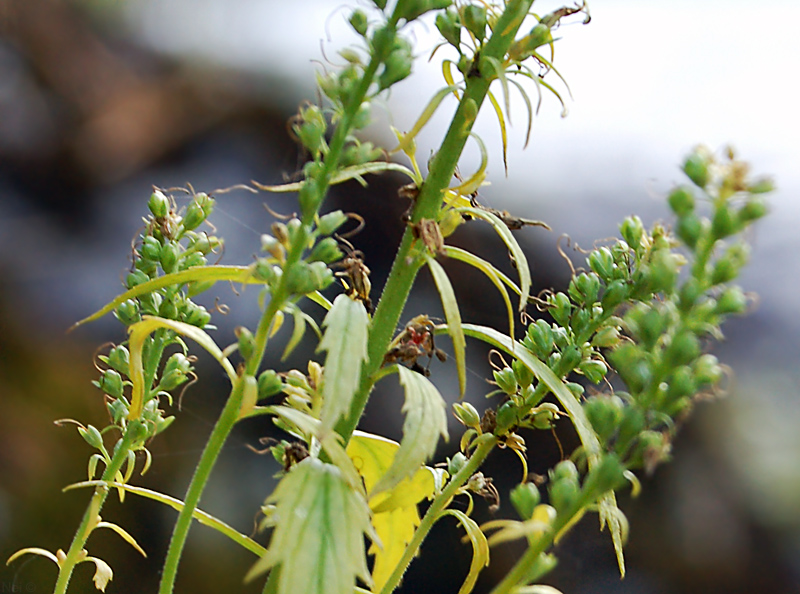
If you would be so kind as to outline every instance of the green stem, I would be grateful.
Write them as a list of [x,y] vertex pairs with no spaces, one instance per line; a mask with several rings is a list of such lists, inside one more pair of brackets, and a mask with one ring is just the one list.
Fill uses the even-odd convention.
[[172,592],[180,559],[187,535],[192,522],[192,515],[197,507],[204,488],[225,441],[237,419],[241,406],[245,381],[242,375],[237,380],[225,405],[213,429],[196,468],[184,501],[184,505],[175,524],[163,570],[159,591],[160,594],[167,594]]
[[[54,594],[65,594],[75,566],[82,560],[85,543],[97,523],[97,519],[109,492],[108,486],[103,485],[95,488],[94,494],[87,507],[81,522],[74,536],[69,549],[64,560],[60,565],[58,578],[54,590]],[[101,477],[102,481],[113,481],[127,459],[129,450],[146,435],[146,426],[140,421],[132,421],[127,426],[120,444]]]
[[436,497],[424,516],[405,550],[403,555],[381,591],[381,594],[390,594],[398,586],[401,579],[413,559],[417,554],[422,543],[435,523],[450,503],[459,490],[480,467],[497,443],[497,438],[491,434],[485,434],[476,439],[477,447],[464,466],[452,477],[443,491]]
[[[421,263],[415,250],[425,249],[415,244],[412,229],[410,224],[406,229],[372,321],[368,342],[368,361],[362,366],[360,383],[352,402],[349,415],[338,423],[336,430],[347,441],[358,423],[375,382],[375,375],[382,365],[384,356],[398,323]],[[436,219],[441,208],[444,192],[449,185],[480,108],[495,77],[488,74],[477,74],[467,78],[465,91],[439,150],[429,164],[429,173],[416,200],[411,217],[411,225],[423,218]],[[481,58],[493,58],[502,62],[509,47],[534,0],[510,0],[494,28],[494,33],[481,51]]]

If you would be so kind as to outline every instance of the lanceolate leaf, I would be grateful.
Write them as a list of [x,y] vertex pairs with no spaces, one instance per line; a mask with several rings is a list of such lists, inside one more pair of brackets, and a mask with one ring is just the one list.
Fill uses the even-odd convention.
[[520,287],[521,291],[520,300],[519,311],[523,311],[527,305],[528,299],[530,293],[531,279],[530,269],[526,258],[521,248],[506,224],[494,214],[483,209],[468,207],[458,208],[459,212],[466,213],[473,217],[482,219],[490,223],[506,245],[514,259],[520,279]]
[[447,323],[447,329],[452,341],[459,382],[460,395],[464,395],[466,384],[466,362],[465,351],[466,345],[461,323],[461,317],[454,291],[445,271],[432,255],[426,253],[426,259],[440,296]]
[[559,377],[544,363],[536,357],[520,343],[492,328],[470,324],[464,324],[463,328],[466,335],[479,339],[495,347],[503,350],[520,360],[555,396],[569,416],[581,441],[588,459],[590,467],[595,465],[599,461],[601,453],[601,446],[598,437],[587,418],[580,403]]
[[250,580],[279,564],[278,594],[352,594],[356,585],[356,577],[371,585],[371,578],[367,567],[363,535],[368,534],[374,541],[375,537],[369,518],[369,509],[364,499],[345,479],[337,466],[309,457],[296,465],[281,481],[268,501],[276,503],[277,525],[272,535],[268,551],[247,574],[246,579]]
[[[390,162],[376,161],[343,168],[336,173],[331,180],[330,184],[335,185],[353,179],[360,179],[362,175],[371,174],[376,174],[388,171],[395,171],[406,174],[409,178],[414,179],[414,174],[406,167],[400,164]],[[306,181],[302,181],[278,185],[266,185],[253,181],[252,183],[259,189],[274,193],[298,192]]]
[[406,414],[403,430],[403,438],[391,466],[372,489],[370,495],[373,496],[378,493],[390,489],[407,477],[413,476],[424,462],[434,453],[440,435],[447,439],[446,403],[434,385],[423,375],[402,366],[397,366],[400,382],[405,389],[405,402],[403,410]]
[[411,142],[413,142],[417,135],[427,123],[433,115],[445,97],[452,92],[457,92],[459,86],[451,85],[438,91],[428,103],[420,116],[412,128],[402,136],[398,145],[391,152],[393,153],[406,150]]
[[469,594],[474,587],[481,570],[485,567],[489,565],[490,560],[489,553],[489,546],[486,537],[474,520],[461,511],[454,509],[448,509],[443,513],[455,516],[464,528],[471,543],[473,548],[473,556],[469,572],[459,591],[459,594]]
[[332,429],[341,416],[349,411],[351,401],[358,385],[362,362],[367,358],[367,345],[369,317],[362,302],[341,293],[335,300],[323,323],[326,330],[318,349],[327,351],[322,392],[323,398],[321,417],[323,433]]

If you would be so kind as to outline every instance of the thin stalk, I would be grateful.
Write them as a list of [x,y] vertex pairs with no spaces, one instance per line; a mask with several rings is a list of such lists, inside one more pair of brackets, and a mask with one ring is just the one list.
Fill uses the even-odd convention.
[[[406,229],[385,286],[373,317],[368,342],[368,361],[362,366],[360,383],[351,405],[350,413],[337,424],[336,431],[347,441],[358,423],[375,382],[375,375],[382,365],[385,354],[401,315],[417,273],[422,265],[415,251],[425,248],[415,244],[412,229],[410,224]],[[412,225],[424,218],[436,219],[443,202],[444,191],[449,185],[480,108],[488,92],[493,77],[479,74],[467,78],[465,91],[439,150],[429,164],[429,173],[415,202],[410,221]],[[502,61],[519,28],[531,7],[533,0],[510,0],[495,26],[493,35],[481,50],[481,56]]]
[[443,491],[436,497],[418,526],[410,542],[406,547],[403,555],[381,591],[381,594],[389,594],[395,590],[411,562],[417,554],[422,543],[435,523],[450,503],[459,490],[480,467],[497,443],[497,438],[491,434],[485,434],[476,439],[478,446],[462,468],[452,477]]
[[[100,512],[109,492],[107,484],[95,488],[94,493],[87,507],[81,522],[74,536],[69,549],[64,560],[60,565],[58,578],[54,590],[54,594],[65,594],[75,566],[81,561],[83,549],[88,538],[96,524]],[[101,477],[101,481],[113,481],[127,459],[129,450],[137,442],[146,434],[146,428],[141,421],[132,421],[127,426],[120,444]]]

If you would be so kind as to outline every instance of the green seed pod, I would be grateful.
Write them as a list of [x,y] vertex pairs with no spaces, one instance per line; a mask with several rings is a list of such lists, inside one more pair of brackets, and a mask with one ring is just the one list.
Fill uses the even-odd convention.
[[169,199],[159,190],[155,190],[151,195],[148,201],[148,207],[153,216],[158,219],[162,219],[166,217],[169,211],[170,206]]
[[613,367],[632,392],[637,393],[641,392],[650,382],[652,378],[652,370],[647,357],[637,345],[628,343],[624,343],[609,354]]
[[766,201],[762,198],[758,196],[753,196],[738,210],[738,218],[742,225],[747,224],[764,216],[768,213],[768,207]]
[[516,511],[523,520],[528,520],[532,517],[534,509],[539,503],[541,498],[539,491],[534,483],[528,482],[519,484],[510,492],[509,497]]
[[498,436],[502,436],[519,423],[517,412],[518,412],[517,408],[512,401],[509,400],[499,407],[496,414],[496,424],[493,433]]
[[722,369],[716,357],[709,354],[704,354],[697,359],[692,366],[694,373],[694,379],[699,387],[714,385],[719,382],[722,376]]
[[128,290],[151,279],[142,270],[135,270],[127,274],[125,283]]
[[590,309],[576,309],[572,315],[569,324],[572,331],[575,335],[581,335],[588,330],[592,321],[593,313]]
[[619,228],[621,235],[629,246],[635,251],[640,248],[645,233],[643,224],[639,216],[629,216],[623,220]]
[[555,421],[558,417],[559,413],[558,407],[552,403],[543,403],[533,409],[530,419],[530,423],[535,429],[544,430],[549,430],[553,428]]
[[674,290],[679,272],[679,259],[683,257],[673,253],[668,249],[661,249],[653,253],[649,273],[649,284],[653,292],[669,294]]
[[668,379],[668,386],[665,398],[666,404],[670,405],[675,403],[682,399],[692,396],[697,392],[697,386],[692,369],[688,366],[683,365],[674,370]]
[[599,360],[589,359],[584,359],[578,367],[578,371],[584,375],[588,380],[595,384],[597,384],[601,382],[607,373],[608,369],[605,363]]
[[128,299],[119,305],[115,310],[114,314],[120,322],[127,326],[139,321],[141,319],[137,302],[131,299]]
[[437,14],[435,24],[440,33],[448,43],[457,49],[461,48],[460,47],[461,28],[460,21],[458,14],[455,10],[449,8],[445,11]]
[[179,270],[187,270],[187,269],[206,265],[207,261],[206,257],[200,252],[193,252],[184,257],[180,262]]
[[612,395],[597,395],[589,398],[583,405],[583,409],[592,427],[602,442],[607,442],[616,431],[623,417],[623,402],[618,396]]
[[332,234],[349,219],[341,210],[336,210],[320,217],[317,226],[318,233],[323,236],[328,236]]
[[123,345],[113,346],[109,353],[104,359],[104,362],[120,373],[127,376],[129,372],[129,350]]
[[554,340],[553,333],[549,324],[540,319],[528,326],[526,338],[532,343],[528,347],[539,359],[546,359],[552,353],[554,346]]
[[138,297],[139,306],[141,311],[145,314],[158,315],[159,309],[163,299],[161,293],[146,293]]
[[695,205],[695,199],[690,189],[684,186],[681,186],[674,189],[668,197],[668,203],[673,212],[680,217],[686,216],[694,211]]
[[338,242],[333,237],[325,237],[316,244],[309,255],[307,259],[308,262],[314,262],[319,261],[328,264],[340,260],[344,255],[338,246]]
[[211,319],[211,315],[204,306],[188,301],[185,305],[183,311],[183,321],[193,326],[200,328],[205,328],[209,323]]
[[609,491],[617,489],[625,482],[625,478],[624,474],[626,469],[618,457],[614,453],[609,453],[604,455],[600,462],[589,473],[584,482],[583,489],[585,494],[587,494],[593,499],[597,498]]
[[267,234],[261,234],[261,242],[262,250],[268,253],[281,263],[285,260],[286,252],[284,245],[277,239],[271,235]]
[[518,385],[512,368],[507,367],[500,370],[493,370],[494,381],[503,392],[508,395],[515,395],[518,389]]
[[533,27],[529,34],[520,39],[513,42],[508,51],[508,58],[513,62],[521,62],[533,55],[537,48],[553,42],[552,33],[550,27],[542,23],[540,23]]
[[709,168],[712,162],[712,158],[707,149],[703,147],[697,147],[694,152],[687,157],[683,165],[683,171],[695,185],[703,189],[707,186],[710,180],[710,175]]
[[643,411],[636,405],[632,404],[624,408],[623,415],[619,425],[619,429],[616,446],[616,452],[622,456],[631,442],[644,428],[645,424],[645,419]]
[[255,279],[262,281],[271,286],[280,278],[278,273],[281,269],[268,260],[260,257],[251,267]]
[[145,236],[142,241],[142,245],[140,249],[140,254],[142,258],[153,262],[156,262],[160,261],[161,248],[161,244],[154,236]]
[[724,315],[727,314],[741,314],[746,311],[748,304],[747,298],[741,288],[736,286],[726,288],[718,298],[716,304],[715,313]]
[[524,390],[531,386],[534,378],[533,374],[523,362],[519,360],[514,360],[512,363],[512,368],[517,382],[522,390]]
[[349,22],[350,24],[357,33],[363,37],[366,36],[367,31],[368,27],[368,22],[366,14],[360,9],[356,9],[350,17]]
[[560,513],[568,510],[577,500],[580,494],[579,475],[575,464],[569,460],[565,460],[556,465],[550,472],[550,479],[549,492],[551,505]]
[[474,407],[474,406],[467,402],[461,403],[454,403],[453,406],[454,415],[461,423],[467,427],[476,428],[476,429],[480,427],[480,416],[478,412]]
[[619,279],[613,281],[606,287],[600,302],[602,307],[605,312],[612,312],[628,298],[630,294],[630,287],[627,281]]
[[297,235],[302,226],[302,222],[297,218],[292,218],[287,223],[286,227],[288,238],[290,244],[294,242]]
[[602,247],[592,251],[587,260],[590,267],[604,282],[609,282],[612,278],[615,266],[614,260],[611,251],[606,247]]
[[467,463],[467,459],[465,455],[461,452],[457,452],[452,459],[448,458],[447,460],[448,468],[448,473],[452,476],[458,473],[461,469]]
[[324,290],[333,283],[334,277],[333,272],[330,270],[325,262],[320,261],[318,262],[314,262],[310,264],[309,269],[310,274],[313,280],[314,286],[313,290],[317,291]]
[[249,360],[253,353],[255,348],[255,338],[250,330],[243,326],[239,326],[234,329],[234,332],[237,338],[239,351],[244,360]]
[[581,273],[570,282],[569,293],[575,302],[580,304],[591,305],[597,300],[600,286],[600,279],[595,273]]
[[380,159],[384,156],[384,151],[376,147],[370,142],[359,142],[350,144],[344,149],[341,160],[342,166],[353,166],[376,161]]
[[680,288],[678,305],[680,310],[684,312],[690,311],[705,293],[702,285],[700,281],[694,277],[690,277],[686,281]]
[[88,425],[87,427],[78,427],[78,431],[85,441],[92,447],[99,450],[104,448],[102,436],[99,430],[92,425]]
[[182,220],[182,224],[185,230],[193,230],[203,223],[212,212],[215,200],[203,192],[194,195],[193,202],[188,205]]
[[111,418],[114,424],[119,425],[129,415],[129,410],[124,398],[113,400],[106,399],[106,403],[110,418]]
[[[178,311],[178,306],[176,302],[177,296],[171,296],[173,297],[161,300],[158,309],[158,315],[166,319],[177,320],[179,316]],[[160,295],[156,295],[154,296],[160,297]]]
[[160,261],[162,269],[166,274],[173,272],[178,261],[179,249],[178,245],[172,242],[168,242],[162,246],[160,254]]
[[557,373],[559,375],[565,375],[577,367],[581,363],[582,355],[579,349],[574,346],[569,346],[562,350]]
[[569,322],[569,318],[571,313],[572,305],[567,295],[560,292],[553,295],[551,295],[548,300],[550,305],[549,312],[557,323],[562,326],[567,326]]
[[322,198],[322,193],[319,185],[316,179],[306,179],[298,193],[298,202],[301,212],[304,217],[312,217],[316,210]]
[[768,178],[764,178],[757,180],[749,186],[747,191],[753,194],[760,194],[767,193],[771,192],[775,190],[774,181]]
[[487,11],[486,6],[471,4],[464,7],[462,13],[463,24],[467,29],[479,42],[484,39],[487,22]]
[[618,327],[612,326],[601,328],[592,338],[591,343],[592,346],[600,348],[609,348],[616,347],[620,342],[620,332]]
[[271,369],[263,372],[258,376],[258,400],[262,400],[280,393],[283,389],[283,383],[278,373]]
[[102,374],[99,381],[93,382],[95,386],[113,398],[120,398],[123,394],[124,384],[120,373],[113,369],[105,369]]

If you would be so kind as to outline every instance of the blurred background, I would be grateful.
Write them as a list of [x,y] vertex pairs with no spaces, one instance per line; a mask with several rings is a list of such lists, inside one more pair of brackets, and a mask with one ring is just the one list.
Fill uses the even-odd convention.
[[[554,98],[546,95],[524,152],[524,103],[514,98],[506,178],[497,123],[486,113],[477,126],[492,158],[482,202],[551,224],[553,232],[527,228],[518,235],[529,251],[537,288],[565,286],[570,271],[555,247],[563,232],[583,247],[613,234],[623,217],[636,212],[648,223],[670,220],[664,198],[671,185],[683,181],[678,164],[697,142],[719,151],[730,142],[758,173],[776,180],[771,214],[755,227],[753,260],[740,283],[759,294],[758,308],[724,327],[727,339],[712,351],[735,371],[723,400],[700,404],[674,445],[674,461],[646,479],[639,499],[620,498],[631,523],[627,578],[620,580],[608,534],[598,534],[595,518],[588,518],[556,548],[561,565],[546,581],[568,594],[800,593],[800,392],[798,291],[800,120],[795,82],[799,5],[793,0],[671,0],[605,0],[591,3],[592,23],[561,26],[554,61],[571,86],[572,97],[550,77],[568,100],[568,118]],[[68,548],[89,493],[60,489],[85,477],[89,448],[71,427],[57,428],[52,421],[67,417],[104,427],[106,420],[92,362],[99,344],[124,340],[122,328],[111,316],[69,334],[65,329],[118,295],[152,186],[187,186],[207,192],[252,180],[277,184],[300,168],[299,152],[286,133],[286,122],[302,100],[315,101],[314,72],[338,60],[335,50],[353,41],[341,0],[0,0],[0,558],[22,547]],[[93,534],[88,547],[116,570],[107,592],[153,592],[176,513],[130,495],[123,506],[110,497],[103,518],[123,525],[149,553],[145,560],[110,531]],[[151,446],[155,465],[136,483],[180,497],[227,392],[223,375],[200,357],[200,384],[188,391],[176,423]],[[279,466],[245,448],[272,430],[264,420],[242,424],[227,445],[201,506],[248,534]],[[407,205],[395,192],[406,180],[388,176],[370,179],[369,187],[337,186],[329,205],[363,213],[368,227],[352,240],[364,253],[376,287],[385,279]],[[260,592],[260,584],[240,585],[254,558],[211,530],[194,527],[178,579],[180,592]],[[263,206],[289,214],[293,199],[237,191],[219,195],[213,223],[226,241],[223,263],[250,263],[273,218]],[[442,82],[436,66],[426,61],[435,44],[431,21],[414,26],[420,75],[398,85],[383,104],[377,104],[372,140],[392,146],[389,124],[407,130]],[[442,521],[407,575],[402,592],[456,593],[469,565],[469,550],[459,545],[459,531]],[[474,274],[447,262],[467,320],[502,325],[505,313]],[[233,326],[257,324],[256,292],[220,285],[204,301],[211,308],[216,297],[232,311],[215,318],[219,343],[233,342]],[[0,592],[47,592],[57,573],[48,560],[28,557],[0,570]],[[366,429],[383,427],[399,438],[401,395],[382,385],[364,420]],[[500,261],[506,257],[494,234],[475,224],[453,240]],[[500,451],[485,470],[503,491],[519,480],[513,454]],[[487,368],[485,352],[472,348],[469,399],[481,409]],[[560,458],[550,434],[530,443],[531,470],[541,472]],[[497,548],[475,591],[487,591],[520,550]],[[448,102],[419,139],[420,162],[433,150],[454,105]],[[423,277],[403,319],[438,311],[429,281]],[[434,378],[450,401],[456,399],[451,365],[434,367]],[[90,592],[91,567],[78,567],[71,591]],[[287,366],[300,366],[316,346],[309,340]],[[471,147],[460,166],[468,173],[478,164],[477,150]],[[543,0],[534,6],[542,14],[559,6]],[[504,500],[496,517],[514,516]],[[442,459],[457,447],[453,441],[441,449]],[[478,520],[492,517],[480,502]]]

